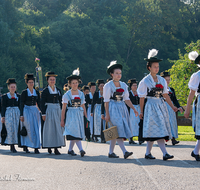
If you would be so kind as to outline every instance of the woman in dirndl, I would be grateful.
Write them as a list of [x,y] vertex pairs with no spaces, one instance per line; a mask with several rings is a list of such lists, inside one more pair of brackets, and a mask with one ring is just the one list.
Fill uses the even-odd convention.
[[63,129],[60,124],[61,115],[62,101],[62,93],[60,89],[55,86],[56,82],[56,78],[57,76],[54,72],[50,71],[48,72],[47,72],[45,76],[48,83],[48,86],[42,91],[41,96],[41,106],[42,118],[44,122],[42,128],[42,148],[46,148],[48,149],[48,153],[51,154],[52,152],[51,148],[54,148],[54,152],[57,156],[58,155],[62,154],[58,151],[58,148],[65,146],[65,140],[63,136]]
[[[147,159],[156,159],[152,156],[151,152],[153,145],[154,141],[158,141],[157,142],[163,154],[163,160],[171,159],[175,156],[169,155],[166,149],[165,144],[165,140],[168,140],[172,138],[168,112],[167,107],[164,101],[163,96],[166,101],[176,113],[177,109],[173,104],[169,96],[168,97],[167,85],[166,80],[157,74],[159,71],[159,62],[162,60],[155,57],[159,51],[155,49],[149,50],[148,58],[146,59],[147,63],[147,68],[150,73],[140,81],[137,91],[140,98],[140,108],[141,110],[140,115],[140,119],[143,119],[143,125],[142,132],[143,140],[147,141],[147,145],[145,157]],[[145,109],[144,107],[145,97],[146,98]]]
[[40,153],[38,149],[41,147],[41,118],[39,110],[40,108],[40,95],[38,91],[34,89],[34,81],[35,79],[33,74],[26,74],[25,77],[25,81],[27,85],[27,89],[23,90],[21,95],[20,112],[20,119],[25,127],[27,131],[27,136],[21,136],[21,145],[26,153],[30,153],[27,147],[34,148],[35,155]]
[[[176,115],[174,111],[173,109],[172,111],[172,109],[167,102],[165,102],[167,106],[169,117],[170,124],[172,136],[171,142],[172,140],[172,145],[175,145],[179,143],[179,141],[176,141],[176,138],[178,138],[178,129]],[[170,73],[166,71],[162,72],[161,72],[160,76],[161,76],[166,80],[167,84],[167,86],[168,94],[172,102],[178,109],[182,114],[183,110],[178,101],[175,94],[175,90],[171,87],[169,87],[170,81]]]
[[[95,92],[93,97],[91,109],[91,116],[93,116],[94,120],[94,124],[93,129],[94,127],[94,134],[95,140],[97,143],[98,139],[96,138],[101,137],[102,132],[101,125],[103,121],[103,129],[105,129],[105,121],[101,119],[101,106],[103,98],[103,88],[105,83],[104,80],[98,79],[96,82],[96,83],[98,87],[99,91]],[[104,139],[101,139],[102,142],[104,142]]]
[[106,115],[105,118],[106,122],[111,122],[115,127],[116,125],[119,137],[119,138],[111,140],[110,143],[110,147],[108,157],[111,158],[120,158],[114,152],[114,148],[117,140],[117,142],[121,149],[123,153],[125,159],[132,155],[134,153],[132,152],[128,152],[125,147],[124,144],[123,139],[129,139],[133,136],[132,131],[130,125],[130,119],[128,111],[126,104],[132,109],[137,117],[138,113],[131,102],[129,98],[128,86],[123,82],[120,81],[120,80],[122,76],[122,65],[117,63],[117,61],[112,61],[108,67],[107,72],[112,78],[112,80],[105,84],[105,85],[103,89],[103,94],[105,107],[105,111]]
[[96,90],[96,86],[95,82],[89,82],[88,85],[90,89],[89,95],[88,93],[85,97],[86,104],[85,105],[87,108],[87,116],[88,120],[90,123],[90,132],[92,136],[92,141],[94,141],[94,129],[93,127],[94,123],[94,119],[92,115],[91,117],[91,108],[93,97],[94,94]]
[[[84,115],[87,119],[87,115],[85,107],[85,97],[83,93],[79,90],[78,89],[78,82],[81,77],[78,75],[80,74],[79,69],[75,70],[74,70],[71,76],[67,77],[69,85],[70,85],[71,89],[63,95],[63,99],[62,101],[63,105],[62,107],[61,122],[61,126],[66,128],[63,134],[64,136],[65,134],[68,141],[69,139],[70,143],[68,153],[69,154],[73,156],[77,156],[76,155],[73,149],[74,146],[76,142],[76,144],[79,149],[81,157],[82,157],[87,153],[83,150],[81,140],[85,137],[84,126]],[[65,114],[66,107],[68,107],[68,110],[66,115]],[[64,121],[66,116],[66,121],[67,122]]]
[[[189,96],[188,97],[186,109],[184,115],[187,118],[189,118],[190,112],[190,108],[194,97],[196,94],[196,98],[194,102],[193,101],[192,119],[192,125],[194,129],[195,133],[195,137],[197,140],[196,146],[195,147],[191,154],[191,156],[195,158],[197,160],[195,161],[200,161],[199,150],[200,152],[200,70],[192,75],[188,84],[188,86],[190,90]],[[194,61],[195,65],[196,63],[199,68],[200,66],[200,55],[195,51],[191,51],[188,56],[191,61]]]
[[17,151],[14,145],[17,145],[18,143],[18,136],[20,120],[20,95],[16,93],[16,90],[17,88],[15,79],[13,79],[9,78],[6,83],[7,83],[9,92],[3,95],[1,101],[2,106],[1,107],[1,113],[2,117],[1,120],[4,125],[5,123],[5,127],[7,131],[7,136],[3,144],[6,145],[10,145],[10,148],[11,152],[16,153]]
[[[140,114],[140,110],[139,99],[137,92],[137,83],[136,79],[131,79],[129,80],[128,81],[129,87],[131,90],[129,92],[129,96],[130,100],[134,106],[138,113]],[[138,137],[139,133],[139,124],[140,120],[139,115],[136,118],[134,111],[128,107],[129,112],[130,116],[130,124],[132,131],[134,137]],[[131,138],[129,142],[129,144],[136,144],[138,143],[134,142],[132,138]]]

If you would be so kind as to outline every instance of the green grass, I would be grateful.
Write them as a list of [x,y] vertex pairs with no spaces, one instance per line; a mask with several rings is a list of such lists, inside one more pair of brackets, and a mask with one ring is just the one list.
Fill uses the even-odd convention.
[[[195,133],[192,127],[193,126],[178,126],[178,132],[179,138],[176,140],[183,141],[196,141],[195,136],[194,138],[195,134]],[[138,137],[134,137],[133,140],[136,141],[138,140]]]

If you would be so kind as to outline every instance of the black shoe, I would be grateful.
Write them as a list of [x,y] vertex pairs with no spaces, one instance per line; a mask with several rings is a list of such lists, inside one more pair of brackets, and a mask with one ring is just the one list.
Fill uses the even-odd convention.
[[80,151],[81,157],[85,157],[83,156],[87,153],[83,150]]
[[75,154],[73,150],[69,151],[68,150],[68,154],[73,155],[71,156],[76,156],[78,154]]
[[138,144],[134,141],[129,141],[129,144]]
[[145,153],[145,159],[155,159],[157,158],[153,157],[151,153],[147,155]]
[[54,151],[55,155],[60,155],[61,154],[56,147]]
[[132,152],[125,152],[124,157],[124,159],[126,159],[134,153]]
[[181,141],[176,141],[175,139],[173,140],[172,141],[172,145],[175,145],[179,143]]
[[101,140],[101,143],[106,143],[106,141],[105,140]]
[[174,156],[173,155],[169,155],[167,152],[164,157],[163,155],[163,160],[166,160],[174,158]]
[[40,153],[38,149],[39,148],[35,148],[34,153],[36,154],[40,154]]
[[108,154],[108,157],[111,158],[119,158],[119,156],[118,156],[114,153],[110,154]]
[[13,153],[17,153],[17,151],[14,146],[12,150]]
[[52,152],[51,148],[48,148],[48,153],[51,154]]
[[199,154],[197,155],[196,156],[192,150],[191,156],[195,158],[197,160],[195,161],[200,161],[200,157]]
[[139,141],[139,145],[143,144],[145,141]]
[[27,147],[24,147],[23,150],[24,151],[27,153],[31,153],[30,152]]
[[95,142],[98,142],[99,141],[97,137],[95,137]]

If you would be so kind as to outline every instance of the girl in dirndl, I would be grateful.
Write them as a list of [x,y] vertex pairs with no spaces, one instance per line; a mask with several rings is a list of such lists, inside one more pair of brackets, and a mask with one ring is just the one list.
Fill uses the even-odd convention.
[[[89,82],[88,85],[90,89],[90,93],[85,96],[85,98],[86,104],[85,104],[87,107],[87,116],[88,120],[90,123],[90,132],[92,136],[92,141],[94,141],[94,129],[93,124],[94,126],[94,119],[92,115],[91,117],[91,108],[93,97],[94,94],[96,90],[96,86],[95,82]],[[98,141],[97,137],[95,140],[96,141]]]
[[9,92],[3,95],[1,100],[2,108],[1,112],[2,116],[1,120],[4,125],[5,123],[5,127],[7,131],[7,136],[4,142],[5,145],[10,145],[10,148],[11,152],[16,153],[17,151],[14,145],[18,144],[18,134],[19,130],[20,112],[20,95],[16,93],[16,88],[17,88],[15,79],[10,79],[12,78],[8,79],[6,83],[7,83]]
[[125,147],[124,144],[123,139],[129,139],[133,136],[132,131],[130,125],[130,119],[128,111],[126,104],[132,109],[137,117],[138,113],[132,104],[129,98],[128,86],[123,82],[120,81],[120,80],[122,76],[121,72],[122,70],[122,65],[117,63],[116,61],[112,61],[108,67],[107,72],[112,78],[112,80],[105,84],[103,91],[104,102],[105,106],[105,111],[106,115],[105,118],[106,122],[110,121],[113,125],[117,127],[119,138],[110,141],[110,147],[108,157],[111,158],[120,158],[114,152],[114,148],[117,140],[117,142],[121,149],[123,153],[125,159],[132,155],[134,153],[132,152],[128,152]]
[[[169,96],[168,97],[167,85],[166,80],[157,74],[159,71],[159,62],[162,60],[155,57],[159,50],[153,49],[149,51],[148,58],[146,59],[147,63],[147,69],[151,72],[140,81],[137,91],[140,98],[140,107],[141,111],[140,115],[140,119],[143,120],[142,132],[143,140],[147,141],[147,145],[145,157],[147,159],[156,159],[152,156],[151,152],[153,145],[154,141],[158,141],[157,142],[163,154],[163,160],[171,159],[175,156],[169,155],[166,149],[165,144],[165,140],[168,140],[172,138],[168,112],[167,107],[164,101],[163,96],[166,101],[171,107],[175,112],[177,109],[173,104]],[[145,97],[146,101],[145,108],[144,107]]]
[[20,119],[23,123],[27,131],[27,136],[21,136],[21,145],[26,153],[30,153],[27,147],[34,148],[35,155],[40,153],[38,149],[41,147],[41,118],[39,110],[40,108],[40,95],[38,91],[34,89],[34,79],[35,81],[33,74],[26,74],[25,77],[25,81],[27,85],[27,89],[23,90],[21,95],[20,114]]
[[[129,82],[128,83],[131,90],[129,92],[129,96],[130,100],[134,106],[138,113],[140,114],[140,110],[139,99],[137,92],[137,83],[136,79],[131,79],[127,81]],[[134,136],[138,137],[139,135],[139,124],[140,120],[139,115],[136,118],[134,111],[128,107],[130,116],[130,125],[132,130],[133,136]],[[138,143],[134,142],[132,138],[131,138],[129,142],[129,144],[136,144]]]
[[[197,160],[195,161],[200,161],[199,150],[200,152],[200,70],[192,75],[188,84],[188,86],[190,90],[189,96],[188,97],[186,109],[184,115],[187,118],[189,118],[190,112],[190,107],[194,97],[196,94],[196,98],[194,102],[193,101],[192,119],[192,125],[194,129],[195,133],[195,137],[197,140],[196,146],[195,147],[191,154],[191,156],[195,158]],[[191,61],[194,61],[195,65],[196,63],[199,68],[200,66],[200,55],[195,51],[191,51],[188,56]]]
[[[82,158],[85,154],[87,153],[83,150],[81,140],[85,137],[84,126],[84,115],[87,119],[87,115],[85,107],[85,97],[83,93],[79,90],[78,89],[78,82],[80,78],[79,73],[80,75],[79,69],[75,70],[74,70],[71,76],[67,77],[69,85],[70,85],[71,89],[63,95],[63,99],[62,101],[63,105],[62,107],[61,122],[61,126],[66,128],[63,134],[64,136],[65,134],[68,141],[69,139],[70,143],[68,153],[69,154],[73,156],[77,156],[76,155],[73,149],[75,142],[79,150]],[[68,106],[68,110],[66,115],[65,116],[65,111],[67,106]],[[64,122],[65,118],[66,116],[66,122]]]
[[[104,80],[97,79],[99,80],[96,81],[99,91],[95,92],[93,97],[91,109],[91,116],[93,116],[94,120],[94,136],[96,140],[98,138],[96,137],[101,137],[102,131],[101,126],[102,128],[101,124],[103,121],[103,129],[105,129],[105,121],[101,119],[101,106],[103,98],[103,88],[105,83]],[[100,140],[103,141],[103,139]]]
[[[172,111],[172,109],[167,102],[165,102],[167,106],[169,117],[170,124],[172,136],[171,142],[172,140],[172,145],[175,145],[179,143],[179,141],[176,141],[176,138],[178,138],[178,129],[176,115],[174,111],[173,109]],[[167,84],[167,86],[168,94],[172,102],[178,109],[182,114],[183,110],[178,101],[175,94],[175,90],[173,88],[169,87],[170,79],[170,73],[166,71],[162,72],[161,72],[160,76],[161,76],[166,80]]]
[[61,115],[62,99],[62,94],[60,89],[55,86],[57,76],[54,72],[48,71],[45,76],[48,83],[48,86],[42,91],[41,96],[41,104],[42,118],[44,122],[42,129],[42,148],[48,148],[48,151],[50,155],[52,152],[51,148],[54,148],[54,152],[57,156],[58,155],[62,154],[58,151],[58,148],[65,146],[65,140],[63,136],[63,129],[60,124]]

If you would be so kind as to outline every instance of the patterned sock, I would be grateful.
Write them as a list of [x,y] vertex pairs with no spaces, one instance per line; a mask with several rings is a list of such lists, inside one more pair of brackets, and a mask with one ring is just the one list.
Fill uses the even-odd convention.
[[151,152],[154,142],[155,141],[147,141],[146,154],[147,155],[149,155]]
[[72,151],[74,146],[75,142],[76,141],[72,140],[71,139],[69,147],[69,151]]
[[122,139],[117,139],[117,142],[121,149],[124,155],[125,153],[126,151],[127,153],[126,147],[125,149],[124,143]]
[[75,142],[77,143],[76,144],[79,149],[79,151],[83,150],[81,141],[79,140]]
[[113,153],[116,142],[116,139],[110,141],[110,145],[109,154],[112,154]]
[[158,145],[160,148],[163,154],[164,157],[167,153],[166,146],[165,148],[165,143],[164,139],[159,139],[161,140],[157,140]]
[[194,152],[195,155],[198,155],[200,150],[200,140],[197,140],[197,142],[193,152]]

